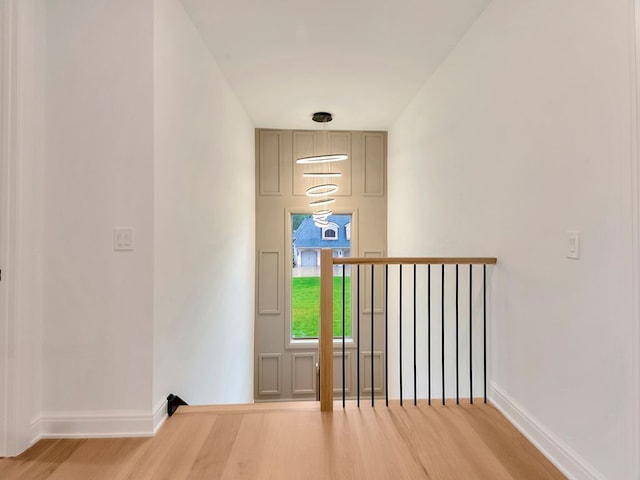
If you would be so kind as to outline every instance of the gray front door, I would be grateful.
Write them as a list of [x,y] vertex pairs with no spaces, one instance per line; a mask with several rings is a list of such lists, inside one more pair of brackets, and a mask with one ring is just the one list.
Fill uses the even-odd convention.
[[[352,218],[348,226],[333,218],[337,225],[336,237],[327,227],[321,238],[323,248],[341,249],[353,256],[385,256],[387,229],[386,162],[386,132],[295,130],[257,129],[256,134],[256,312],[254,338],[255,358],[255,401],[263,401],[315,399],[318,355],[317,326],[312,319],[314,312],[319,313],[319,304],[309,303],[293,310],[292,303],[306,300],[292,290],[300,285],[312,292],[318,273],[317,247],[308,244],[300,245],[294,233],[301,218],[292,219],[299,214],[307,216],[318,209],[311,204],[305,190],[326,179],[316,180],[303,174],[330,168],[341,173],[341,177],[329,179],[339,187],[331,196],[336,201],[328,206],[336,215],[346,215]],[[375,336],[374,352],[370,351],[369,323],[371,318],[368,273],[363,273],[360,310],[363,320],[360,341],[360,359],[361,369],[373,357],[378,364],[376,368],[375,393],[383,393],[384,340]],[[356,381],[357,349],[355,339],[347,336],[346,349],[347,395],[356,396]],[[347,160],[324,166],[298,164],[295,159],[328,152],[348,154]],[[336,338],[334,385],[338,389],[342,385],[341,342]],[[359,319],[355,318],[357,291],[350,285],[353,325],[346,325],[345,332],[353,334]],[[375,322],[384,322],[383,305],[376,292]],[[366,375],[362,375],[361,394],[371,390]],[[349,236],[349,244],[342,245],[341,240]],[[377,280],[376,289],[383,283]]]

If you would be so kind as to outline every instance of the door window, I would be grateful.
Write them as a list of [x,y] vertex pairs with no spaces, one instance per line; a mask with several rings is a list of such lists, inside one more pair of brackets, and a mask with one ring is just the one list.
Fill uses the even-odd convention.
[[[320,251],[324,248],[332,248],[334,257],[349,257],[351,250],[351,214],[337,214],[328,216],[328,225],[317,225],[310,214],[291,214],[292,234],[291,315],[291,339],[296,340],[317,339],[319,334],[320,302]],[[333,327],[334,337],[342,339],[343,329],[343,279],[342,266],[334,266]],[[352,326],[351,317],[351,269],[346,265],[344,279],[345,337],[351,337]]]

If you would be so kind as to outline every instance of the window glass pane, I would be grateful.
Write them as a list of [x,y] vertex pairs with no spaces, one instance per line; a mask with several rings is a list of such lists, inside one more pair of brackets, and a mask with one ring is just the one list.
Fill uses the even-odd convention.
[[[296,339],[318,339],[320,308],[320,249],[332,248],[334,257],[350,257],[350,229],[351,215],[330,215],[327,219],[330,225],[324,227],[316,225],[310,214],[292,214],[292,274],[291,297],[291,338]],[[342,337],[343,290],[342,266],[338,265],[334,267],[333,311],[334,315],[333,329],[335,337]],[[345,270],[345,287],[344,292],[345,302],[345,337],[351,337],[351,270],[348,265]]]

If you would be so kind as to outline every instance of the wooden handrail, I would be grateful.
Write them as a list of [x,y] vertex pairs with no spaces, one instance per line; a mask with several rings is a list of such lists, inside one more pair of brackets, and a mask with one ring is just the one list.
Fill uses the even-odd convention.
[[497,264],[497,258],[493,257],[357,257],[339,258],[333,258],[333,264],[338,265],[365,264],[371,265],[388,264],[392,265],[396,264],[458,264],[462,265],[477,264]]
[[319,333],[320,379],[320,393],[321,411],[327,411],[329,412],[333,410],[333,274],[332,249],[321,249],[321,276],[320,299],[320,312],[321,312]]

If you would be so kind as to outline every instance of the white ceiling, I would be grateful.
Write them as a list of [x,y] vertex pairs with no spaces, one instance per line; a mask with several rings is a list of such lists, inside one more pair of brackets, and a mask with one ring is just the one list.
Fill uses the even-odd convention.
[[182,0],[186,9],[203,36],[228,81],[256,126],[262,128],[319,128],[310,118],[314,111],[332,112],[335,120],[329,124],[329,129],[387,130],[480,14],[491,0]]

